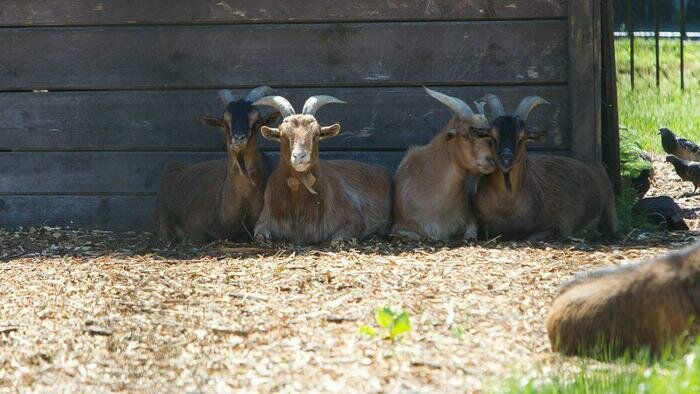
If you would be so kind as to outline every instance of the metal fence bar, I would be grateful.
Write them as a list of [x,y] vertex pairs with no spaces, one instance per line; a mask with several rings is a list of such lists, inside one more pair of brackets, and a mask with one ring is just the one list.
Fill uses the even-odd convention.
[[654,10],[653,8],[654,13],[655,29],[655,55],[656,77],[656,85],[658,89],[660,86],[660,33],[659,8],[658,0],[654,0]]
[[684,61],[684,41],[686,37],[686,19],[685,4],[685,0],[680,0],[680,66],[681,88],[683,90],[685,90],[685,85],[684,70],[685,66]]
[[632,0],[627,0],[627,17],[628,33],[630,44],[630,79],[631,87],[633,90],[635,85],[634,70],[634,34],[633,17]]

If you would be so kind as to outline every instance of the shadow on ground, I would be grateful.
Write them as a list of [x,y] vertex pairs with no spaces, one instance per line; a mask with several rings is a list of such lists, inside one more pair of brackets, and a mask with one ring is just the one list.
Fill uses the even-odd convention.
[[386,239],[376,239],[360,242],[327,243],[319,246],[301,247],[290,244],[214,242],[202,244],[163,242],[155,238],[152,233],[140,232],[115,233],[111,232],[75,230],[41,227],[14,231],[0,230],[0,263],[18,259],[70,257],[90,259],[110,256],[114,258],[124,257],[145,256],[165,262],[176,263],[205,258],[221,259],[226,258],[243,259],[264,256],[321,256],[328,253],[351,252],[359,254],[385,256],[419,252],[432,253],[442,250],[466,247],[477,247],[489,249],[516,248],[550,249],[591,252],[597,251],[637,249],[673,243],[685,244],[693,241],[700,233],[696,231],[680,232],[659,232],[651,233],[635,232],[628,234],[612,243],[597,243],[575,238],[560,241],[526,242],[507,242],[496,239],[477,241],[461,241],[449,243],[435,242],[418,243]]

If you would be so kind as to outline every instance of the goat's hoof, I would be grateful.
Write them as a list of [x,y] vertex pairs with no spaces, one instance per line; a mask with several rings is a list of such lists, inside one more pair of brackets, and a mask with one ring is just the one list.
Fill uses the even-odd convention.
[[271,234],[269,233],[256,233],[255,236],[255,240],[258,242],[264,243],[268,242],[271,238]]
[[390,236],[396,239],[403,241],[407,241],[418,242],[424,240],[424,237],[422,237],[418,234],[414,232],[406,230],[395,230]]

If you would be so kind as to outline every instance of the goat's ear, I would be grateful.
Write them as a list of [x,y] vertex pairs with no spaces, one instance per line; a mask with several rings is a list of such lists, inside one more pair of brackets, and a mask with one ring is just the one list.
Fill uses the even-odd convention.
[[278,141],[280,140],[280,132],[278,128],[273,128],[266,126],[262,126],[260,130],[261,130],[261,134],[267,139]]
[[226,127],[225,123],[222,119],[205,115],[201,115],[203,116],[200,116],[200,120],[204,125],[214,127],[218,127],[224,129]]
[[544,131],[529,131],[531,132],[527,132],[527,141],[530,142],[536,141],[546,136],[546,132]]
[[339,124],[334,124],[330,126],[321,127],[320,134],[320,139],[324,139],[333,137],[337,135],[340,131],[341,127]]

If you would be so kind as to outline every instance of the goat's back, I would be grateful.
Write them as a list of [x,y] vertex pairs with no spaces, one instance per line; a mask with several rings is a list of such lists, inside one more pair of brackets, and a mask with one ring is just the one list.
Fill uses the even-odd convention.
[[[611,184],[603,167],[600,163],[586,163],[567,157],[542,155],[527,158],[527,175],[528,179],[527,188],[536,192],[532,197],[536,199],[535,203],[542,212],[542,218],[550,222],[562,221],[560,230],[565,236],[582,229],[598,217],[602,220],[609,220],[608,215],[615,217],[614,206],[614,196]],[[617,223],[612,223],[612,232]]]
[[212,208],[218,206],[222,185],[227,173],[227,159],[222,159],[189,165],[178,163],[166,163],[157,199],[159,222],[163,222],[175,227],[189,227],[187,222],[192,219],[202,226],[210,225],[214,228],[217,210]]
[[644,262],[612,269],[604,269],[581,275],[564,286],[554,302],[547,319],[547,329],[553,349],[568,354],[583,354],[595,356],[618,355],[627,350],[635,351],[647,346],[657,354],[669,346],[688,329],[694,334],[700,333],[700,325],[697,319],[700,315],[700,243],[690,249]]
[[392,180],[389,172],[385,167],[369,165],[361,162],[349,160],[323,160],[321,164],[323,177],[332,185],[339,188],[352,203],[355,208],[363,217],[366,237],[372,234],[386,234],[390,224],[392,201]]

